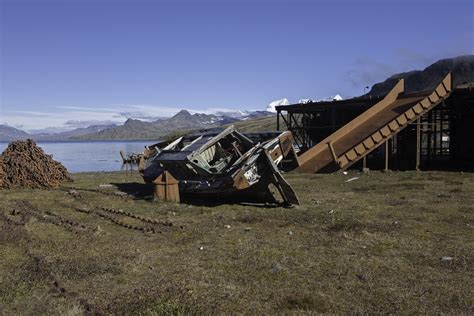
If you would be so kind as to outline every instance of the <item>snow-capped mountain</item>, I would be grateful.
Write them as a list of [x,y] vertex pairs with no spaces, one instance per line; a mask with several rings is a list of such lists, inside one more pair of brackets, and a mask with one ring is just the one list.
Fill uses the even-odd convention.
[[[338,94],[334,95],[336,96],[330,96],[330,97],[318,100],[311,99],[309,98],[299,99],[297,103],[300,104],[305,104],[314,102],[331,101],[339,101],[344,99]],[[267,112],[276,113],[276,107],[278,106],[285,105],[289,105],[290,103],[288,99],[286,98],[285,98],[271,102],[267,107],[266,110]]]
[[302,99],[298,100],[298,102],[299,104],[303,104],[315,102],[315,100],[309,99]]
[[277,112],[275,108],[277,106],[285,105],[289,105],[290,104],[288,99],[286,98],[282,98],[284,99],[277,100],[272,102],[267,106],[266,111],[268,112],[275,113]]
[[211,114],[213,114],[220,117],[225,117],[239,119],[246,117],[250,115],[251,115],[252,111],[245,110],[241,111],[239,110],[235,110],[237,111],[216,111]]
[[308,99],[301,99],[297,102],[300,104],[303,104],[315,102],[324,102],[339,101],[344,99],[338,94],[334,95],[336,96],[332,96],[322,99],[318,100]]
[[319,101],[340,101],[344,99],[338,94],[334,95],[336,96],[331,96],[322,100]]
[[264,111],[257,110],[257,111],[246,110],[240,111],[218,111],[211,113],[220,119],[221,120],[232,120],[232,119],[236,121],[243,120],[273,115],[274,112]]

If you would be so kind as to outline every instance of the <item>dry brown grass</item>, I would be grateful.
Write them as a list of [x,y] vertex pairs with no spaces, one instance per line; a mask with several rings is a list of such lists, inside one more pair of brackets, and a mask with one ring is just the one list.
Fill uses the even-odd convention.
[[[473,313],[474,266],[474,175],[466,173],[430,172],[391,173],[312,175],[287,174],[286,178],[293,184],[302,201],[302,206],[291,208],[245,205],[196,205],[153,203],[149,200],[150,188],[142,185],[139,177],[114,173],[74,174],[76,191],[69,192],[67,186],[53,190],[15,189],[0,192],[0,314],[30,314],[47,313],[74,314],[91,313],[194,314],[214,312],[225,313],[323,312],[334,313]],[[102,211],[101,207],[124,211],[165,222],[172,222],[173,226],[147,223],[128,216]],[[117,188],[132,194],[142,192],[137,198],[114,195]],[[138,230],[134,227],[155,227],[155,233]],[[97,188],[102,183],[114,183],[114,188]],[[444,256],[452,257],[451,262],[439,260]],[[353,176],[360,178],[348,183],[344,181]]]

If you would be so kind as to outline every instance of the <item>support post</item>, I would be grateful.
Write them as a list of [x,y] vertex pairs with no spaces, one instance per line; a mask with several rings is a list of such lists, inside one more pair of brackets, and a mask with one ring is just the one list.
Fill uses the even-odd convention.
[[389,159],[389,164],[391,164],[391,170],[394,170],[394,137],[396,137],[397,136],[393,136],[390,138],[389,149],[389,154],[390,152]]
[[277,110],[277,131],[280,131],[280,112],[281,114],[280,110]]
[[420,159],[421,149],[420,151],[421,142],[420,138],[421,134],[420,126],[421,122],[420,118],[417,119],[416,130],[416,164],[415,168],[418,172],[419,171],[420,163]]
[[335,163],[339,166],[339,161],[334,149],[333,144],[332,146],[332,142],[328,142],[327,144],[331,153],[332,156]]
[[428,125],[427,134],[427,158],[428,162],[430,162],[432,157],[431,155],[432,151],[432,135],[433,125],[432,127],[433,122],[432,117],[432,112],[434,111],[431,111],[424,115],[428,116],[427,117],[427,127]]
[[179,186],[179,182],[167,171],[165,171],[153,181],[154,187],[154,200],[161,201],[175,202],[179,203],[180,201]]
[[389,148],[388,143],[389,139],[388,138],[385,142],[385,166],[384,171],[388,171],[389,170],[389,166],[388,151]]

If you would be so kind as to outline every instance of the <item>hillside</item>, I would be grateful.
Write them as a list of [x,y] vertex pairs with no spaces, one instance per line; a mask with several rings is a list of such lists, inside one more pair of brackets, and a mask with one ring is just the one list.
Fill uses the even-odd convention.
[[417,70],[393,75],[384,81],[373,85],[373,86],[368,95],[375,96],[384,95],[390,91],[400,78],[405,79],[405,92],[408,93],[419,91],[424,91],[433,89],[444,77],[450,70],[453,74],[454,86],[470,82],[474,82],[474,55],[467,55],[453,58],[443,59],[434,63],[423,70]]
[[153,122],[146,122],[134,119],[128,119],[123,125],[103,130],[99,132],[71,138],[75,140],[111,140],[122,139],[127,140],[150,139],[158,139],[167,134],[174,131],[208,128],[222,125],[222,123],[217,116],[210,114],[202,114],[200,113],[192,114],[185,110],[182,110],[172,117],[168,119],[163,119]]
[[[182,110],[174,116],[168,119],[163,119],[153,122],[147,122],[131,119],[127,120],[123,125],[111,128],[95,133],[71,138],[77,140],[115,140],[119,139],[128,140],[137,140],[162,139],[171,134],[176,135],[187,131],[196,130],[210,129],[222,126],[236,122],[239,122],[239,119],[230,117],[199,113],[191,114],[186,110]],[[252,117],[258,117],[257,113]]]
[[242,132],[257,132],[276,131],[277,121],[276,113],[275,115],[267,117],[263,117],[241,121],[233,123],[236,129]]
[[163,140],[172,140],[182,136],[199,133],[213,131],[219,132],[228,127],[232,125],[240,132],[247,133],[265,132],[272,131],[276,131],[276,114],[271,116],[261,117],[240,121],[238,121],[220,126],[215,128],[207,129],[192,129],[176,131],[173,131],[160,138]]
[[159,134],[155,128],[153,123],[145,122],[139,120],[133,119],[128,119],[124,124],[116,127],[100,131],[96,133],[92,133],[84,135],[79,136],[71,137],[71,139],[76,140],[113,140],[122,139],[126,140],[145,139],[152,139],[156,138]]
[[64,132],[49,134],[37,134],[31,135],[35,140],[40,141],[59,141],[70,140],[72,138],[99,132],[108,129],[116,127],[115,123],[110,125],[92,125],[87,127],[74,129],[74,130]]
[[8,141],[24,139],[28,138],[31,136],[29,134],[25,132],[15,128],[5,125],[0,125],[0,141]]

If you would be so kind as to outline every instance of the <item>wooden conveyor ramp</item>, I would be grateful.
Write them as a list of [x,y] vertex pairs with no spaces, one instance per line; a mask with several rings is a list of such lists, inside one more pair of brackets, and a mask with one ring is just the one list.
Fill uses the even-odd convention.
[[298,157],[300,167],[296,170],[304,172],[331,172],[341,169],[346,169],[384,143],[403,129],[410,123],[416,120],[447,98],[452,90],[452,77],[450,72],[433,91],[407,95],[403,95],[404,89],[404,79],[400,80],[390,92],[380,101],[360,115],[308,150]]

